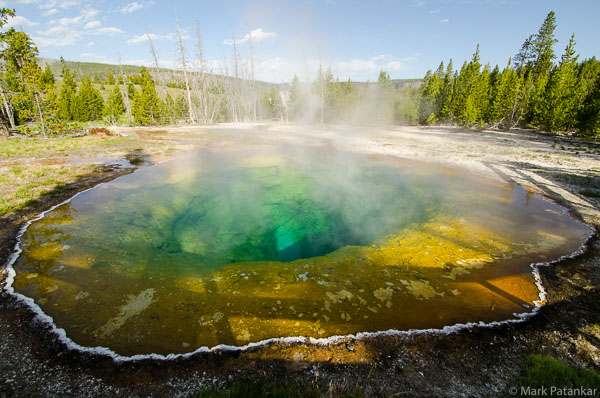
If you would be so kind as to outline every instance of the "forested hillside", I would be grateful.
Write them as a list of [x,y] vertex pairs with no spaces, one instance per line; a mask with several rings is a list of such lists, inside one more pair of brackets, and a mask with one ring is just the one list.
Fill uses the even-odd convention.
[[[182,61],[183,71],[160,68],[157,60],[154,67],[84,63],[39,59],[36,46],[28,35],[12,28],[0,34],[0,65],[1,125],[5,134],[18,128],[30,133],[40,133],[45,136],[73,131],[83,122],[101,121],[109,124],[154,125],[173,123],[206,123],[266,120],[313,122],[435,124],[441,123],[480,127],[531,127],[548,131],[574,131],[586,138],[600,137],[600,62],[594,58],[579,61],[574,34],[560,57],[555,54],[556,15],[550,11],[537,33],[527,38],[519,52],[502,68],[481,63],[478,45],[471,59],[456,70],[452,59],[426,74],[425,79],[392,80],[386,71],[381,70],[377,82],[362,83],[338,79],[329,68],[321,68],[311,82],[303,81],[296,76],[290,84],[271,84],[254,80],[253,59],[241,60],[234,47],[231,65],[225,60],[219,73],[208,73],[202,55],[202,43],[198,40],[199,57],[194,61]],[[0,27],[14,11],[3,7],[0,11]],[[150,50],[155,51],[149,37]]]

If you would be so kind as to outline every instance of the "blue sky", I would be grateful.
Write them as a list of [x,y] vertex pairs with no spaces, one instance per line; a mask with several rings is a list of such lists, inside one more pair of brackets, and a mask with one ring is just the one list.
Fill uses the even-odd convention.
[[318,64],[329,65],[341,80],[376,80],[380,68],[386,69],[392,78],[421,78],[428,69],[435,69],[441,60],[453,58],[456,68],[471,57],[478,42],[481,47],[481,61],[502,66],[516,53],[527,36],[536,32],[550,10],[557,12],[556,51],[560,56],[573,31],[576,36],[576,48],[582,59],[600,55],[600,0],[401,0],[355,1],[329,0],[188,1],[44,0],[0,0],[0,6],[16,9],[17,17],[8,24],[25,31],[34,39],[42,57],[57,58],[63,56],[66,60],[117,63],[119,53],[123,64],[151,65],[153,61],[145,35],[146,28],[153,39],[161,67],[179,67],[175,22],[175,5],[184,35],[187,58],[192,62],[196,57],[196,20],[199,27],[208,68],[216,73],[232,69],[232,33],[238,43],[238,49],[244,59],[250,58],[249,31],[254,45],[256,76],[263,80],[275,82],[289,81],[295,73],[304,80],[307,75],[314,76]]

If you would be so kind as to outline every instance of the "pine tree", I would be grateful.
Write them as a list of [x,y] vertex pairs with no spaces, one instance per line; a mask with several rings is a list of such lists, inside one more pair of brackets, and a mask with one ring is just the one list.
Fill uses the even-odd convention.
[[452,103],[454,95],[454,91],[455,73],[453,69],[453,63],[452,59],[450,59],[445,72],[442,87],[439,112],[438,113],[440,121],[449,121],[452,117],[451,111],[452,107]]
[[600,76],[600,62],[594,56],[591,59],[587,59],[580,63],[578,67],[578,73],[577,82],[574,95],[575,105],[578,113],[582,109],[584,101],[592,90],[595,82]]
[[[5,62],[0,62],[0,95],[2,102],[2,106],[0,110],[0,126],[5,135],[9,136],[11,127],[13,130],[16,126],[14,115],[14,109],[13,105],[10,101],[6,85],[7,81],[4,70]],[[0,29],[7,23],[9,17],[15,15],[14,9],[4,8],[0,8]],[[0,49],[5,45],[5,33],[0,30]],[[0,53],[0,61],[4,61],[2,57]]]
[[165,107],[163,103],[159,98],[156,92],[154,82],[148,71],[144,66],[143,66],[140,74],[141,92],[135,91],[132,100],[132,113],[135,123],[142,125],[148,125],[159,124],[165,121],[168,116],[165,111]]
[[[44,95],[41,80],[42,72],[37,63],[36,58],[38,54],[38,49],[27,34],[12,28],[2,34],[3,47],[0,52],[0,57],[5,63],[5,69],[3,76],[8,98],[5,100],[11,102],[16,116],[14,121],[35,120],[39,121],[43,135],[46,136],[46,129],[44,117]],[[4,87],[1,93],[5,96]],[[4,9],[0,9],[1,16]]]
[[532,43],[532,49],[535,59],[533,66],[533,72],[539,76],[549,73],[552,68],[555,55],[553,50],[553,46],[557,41],[554,36],[554,32],[556,28],[556,20],[554,11],[550,11],[546,17]]
[[120,90],[118,86],[115,86],[111,94],[108,98],[106,102],[106,106],[104,108],[104,113],[109,119],[112,123],[116,123],[119,119],[119,118],[126,110],[123,102],[123,98]]
[[574,127],[576,114],[576,103],[574,93],[577,82],[577,57],[574,47],[575,43],[573,33],[559,64],[553,71],[551,75],[541,104],[543,125],[548,131],[560,130]]
[[132,82],[128,82],[127,87],[127,95],[130,100],[132,100],[134,96],[135,92],[135,87],[133,83]]
[[511,66],[511,59],[509,58],[507,65],[499,76],[496,89],[490,105],[489,120],[490,122],[511,127],[511,121],[513,109],[514,98],[518,96],[521,84],[518,74]]
[[297,75],[293,76],[288,103],[288,115],[289,119],[293,120],[298,121],[304,116],[305,116],[307,107],[306,102],[306,97],[304,94],[303,88]]
[[48,64],[46,62],[45,68],[40,78],[40,82],[44,88],[52,86],[53,87],[55,83],[55,79],[53,74]]
[[269,90],[265,91],[263,98],[263,119],[282,119],[282,103],[280,94],[277,87],[273,87]]
[[432,124],[436,123],[438,119],[437,114],[439,110],[439,104],[441,101],[441,91],[443,82],[440,78],[440,70],[443,71],[443,61],[439,66],[435,74],[430,70],[426,73],[421,90],[419,109],[419,119],[421,123],[428,124]]
[[58,105],[58,114],[60,118],[66,121],[71,121],[75,119],[76,105],[76,85],[74,77],[68,68],[64,67],[62,74],[62,82]]
[[594,138],[596,139],[600,137],[600,78],[597,78],[595,83],[592,89],[586,98],[581,109],[580,110],[577,117],[578,121],[578,128],[581,134],[586,138]]
[[343,84],[343,90],[344,104],[342,108],[347,109],[353,106],[356,102],[356,96],[357,92],[355,87],[352,81],[349,76],[347,83]]
[[555,56],[553,49],[553,45],[557,42],[554,35],[554,31],[556,28],[556,20],[554,11],[550,11],[539,29],[537,34],[531,37],[526,41],[527,47],[526,53],[529,58],[526,63],[528,67],[524,69],[522,73],[527,74],[531,73],[531,80],[525,75],[523,79],[530,82],[526,88],[524,93],[523,104],[525,108],[523,112],[524,122],[537,126],[544,124],[544,97],[550,74]]
[[482,108],[479,102],[483,97],[484,91],[487,87],[485,87],[481,77],[481,65],[479,61],[479,45],[477,45],[476,51],[473,55],[472,59],[468,64],[465,62],[456,81],[455,96],[452,111],[458,123],[464,125],[473,125],[479,122],[482,116],[481,112]]
[[110,71],[107,72],[106,83],[108,85],[115,85],[115,81],[113,73]]
[[387,73],[384,69],[380,69],[379,75],[378,78],[378,86],[381,88],[389,88],[391,85],[389,73]]
[[324,83],[323,92],[324,110],[323,121],[330,121],[334,118],[337,109],[337,105],[339,101],[339,96],[340,92],[338,89],[338,85],[334,80],[334,76],[330,66],[323,76],[323,85]]
[[489,107],[491,91],[491,81],[492,73],[489,63],[484,66],[474,86],[472,97],[472,101],[474,113],[473,120],[470,124],[483,125],[486,117],[489,111]]
[[497,64],[492,71],[489,76],[489,84],[488,101],[484,114],[484,120],[488,123],[492,123],[494,122],[492,114],[493,112],[493,104],[498,94],[498,90],[500,85],[501,79],[501,73]]
[[100,119],[103,113],[103,101],[99,92],[93,86],[90,79],[86,74],[81,84],[75,100],[75,119],[79,121],[92,121]]

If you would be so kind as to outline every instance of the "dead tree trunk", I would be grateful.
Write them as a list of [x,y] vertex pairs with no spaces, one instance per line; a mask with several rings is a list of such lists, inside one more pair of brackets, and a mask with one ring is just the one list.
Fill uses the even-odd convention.
[[[128,94],[127,96],[126,90],[121,90],[120,86],[119,86],[122,98],[125,104],[128,121],[131,121],[131,117],[132,113],[131,104],[129,98]],[[120,52],[117,52],[118,59],[121,79],[124,85],[126,86],[126,78],[123,70],[121,61]]]
[[162,78],[162,74],[160,70],[158,59],[151,39],[150,35],[146,26],[145,27],[146,31],[146,35],[148,40],[151,52],[154,60],[157,77],[159,85],[163,91],[163,95],[166,92],[164,83]]
[[236,42],[234,34],[232,33],[233,52],[234,58],[234,75],[235,79],[233,83],[232,103],[234,108],[233,117],[233,122],[238,122],[238,89],[239,83],[238,58]]
[[195,121],[193,108],[188,78],[184,50],[183,43],[180,26],[176,9],[175,11],[176,23],[181,61],[183,69],[184,78],[186,90],[188,104],[188,108],[190,123],[195,124]]
[[33,91],[36,105],[39,115],[41,126],[42,133],[45,139],[47,137],[46,132],[45,123],[42,110],[40,104],[39,97],[39,93],[36,86],[35,82],[33,80]]
[[197,54],[199,74],[200,95],[201,107],[201,111],[204,123],[209,123],[209,112],[208,83],[205,73],[204,60],[204,56],[199,24],[199,20],[196,19],[197,50]]
[[249,34],[250,56],[250,81],[252,108],[253,116],[253,120],[256,121],[257,119],[257,102],[255,90],[255,86],[254,63],[254,54],[252,38],[252,32],[250,29]]
[[3,105],[6,115],[12,129],[16,129],[16,127],[14,119],[14,114],[6,96],[3,88],[0,85],[0,96],[2,97]]
[[321,66],[320,64],[320,69],[321,91],[321,98],[320,117],[320,122],[323,123],[324,121],[324,100],[325,102],[324,93],[324,76],[323,71]]

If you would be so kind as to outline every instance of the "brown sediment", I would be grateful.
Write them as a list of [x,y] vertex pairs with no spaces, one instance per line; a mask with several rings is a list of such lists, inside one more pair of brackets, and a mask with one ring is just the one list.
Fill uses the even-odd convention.
[[[107,357],[68,350],[47,328],[35,321],[35,315],[18,301],[3,292],[0,298],[0,370],[5,376],[5,383],[0,386],[0,392],[12,395],[55,395],[59,394],[136,396],[192,394],[203,386],[224,386],[236,380],[273,380],[282,382],[291,380],[301,386],[317,385],[325,389],[332,383],[340,392],[358,386],[371,396],[391,395],[407,391],[414,396],[497,396],[518,371],[518,361],[530,352],[551,355],[569,363],[599,370],[598,345],[600,334],[600,313],[598,306],[600,279],[600,245],[594,237],[589,243],[590,249],[580,256],[540,270],[548,295],[546,304],[535,317],[522,323],[501,325],[494,328],[473,328],[440,335],[423,334],[369,337],[362,340],[346,339],[326,345],[274,343],[240,352],[216,351],[170,361],[144,360],[117,364]],[[2,220],[4,259],[14,246],[14,238],[21,222],[37,213],[33,211],[13,218],[12,223]],[[592,211],[560,197],[553,197],[590,223],[598,225]],[[565,176],[559,175],[553,179],[568,192],[578,188],[577,178],[565,181]],[[541,136],[525,133],[514,138],[526,142],[533,139],[551,144]],[[38,211],[67,198],[71,192],[39,204]],[[99,182],[99,178],[76,187],[80,191]],[[451,152],[450,157],[456,159],[470,152]],[[494,133],[490,131],[483,140],[493,141]],[[519,165],[509,171],[533,168]],[[385,299],[389,296],[383,289],[378,296]],[[580,181],[598,181],[594,175]],[[343,298],[345,293],[335,292],[335,298]],[[415,286],[415,290],[427,292],[423,286]],[[104,175],[107,180],[119,174]],[[495,158],[496,164],[507,165]]]

